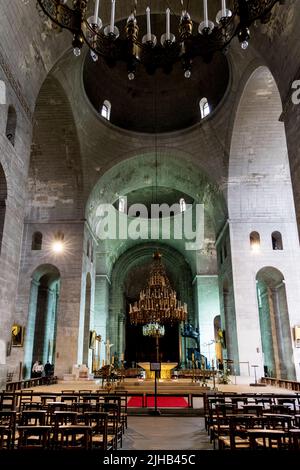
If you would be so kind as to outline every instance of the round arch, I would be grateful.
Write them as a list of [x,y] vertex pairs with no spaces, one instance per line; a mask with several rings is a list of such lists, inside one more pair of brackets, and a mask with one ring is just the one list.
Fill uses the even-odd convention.
[[30,377],[32,372],[32,364],[36,361],[41,361],[43,365],[48,361],[54,365],[55,361],[57,322],[58,309],[59,307],[60,283],[60,272],[58,268],[51,264],[44,264],[39,266],[33,271],[30,292],[27,327],[24,348],[24,369],[23,374],[25,378]]
[[293,352],[291,336],[291,331],[285,285],[285,280],[281,271],[274,267],[267,266],[260,269],[256,276],[257,293],[259,316],[264,363],[264,371],[267,376],[284,379],[295,380],[295,368],[293,359]]
[[[148,275],[153,253],[158,249],[162,255],[162,259],[171,283],[177,293],[180,300],[187,303],[189,319],[195,326],[198,326],[198,321],[194,309],[194,297],[192,282],[192,270],[180,252],[164,244],[150,242],[133,247],[121,255],[114,265],[111,276],[110,297],[110,306],[108,320],[108,336],[110,340],[115,346],[115,351],[119,356],[126,351],[126,327],[128,307],[129,303],[136,299],[140,289],[144,288]],[[177,336],[176,340],[182,360],[185,353],[183,350],[184,347],[183,340],[179,346],[179,332],[176,332]],[[133,289],[133,279],[135,285]]]

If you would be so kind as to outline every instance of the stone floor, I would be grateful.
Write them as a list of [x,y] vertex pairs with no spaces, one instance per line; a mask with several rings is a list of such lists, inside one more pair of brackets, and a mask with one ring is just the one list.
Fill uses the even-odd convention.
[[136,417],[128,416],[128,428],[124,434],[122,450],[212,450],[212,446],[209,441],[209,437],[204,429],[204,418],[186,417]]

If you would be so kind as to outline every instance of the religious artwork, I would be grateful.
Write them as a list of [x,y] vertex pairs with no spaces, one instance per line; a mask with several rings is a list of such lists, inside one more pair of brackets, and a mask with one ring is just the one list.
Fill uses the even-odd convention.
[[94,350],[96,347],[96,338],[97,334],[96,331],[90,331],[90,335],[89,348]]
[[225,331],[225,330],[220,329],[219,327],[217,334],[218,334],[218,341],[221,345],[222,349],[226,349]]
[[22,347],[23,345],[24,337],[24,333],[25,329],[23,326],[16,324],[15,323],[12,327],[11,331],[12,335],[11,346],[14,347]]

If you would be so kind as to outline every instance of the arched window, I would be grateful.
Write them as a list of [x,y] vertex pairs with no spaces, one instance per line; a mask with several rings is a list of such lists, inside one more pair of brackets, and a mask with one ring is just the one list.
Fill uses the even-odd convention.
[[252,251],[259,251],[260,247],[260,236],[258,232],[254,231],[250,233],[250,244]]
[[199,105],[200,107],[201,118],[203,119],[204,118],[210,113],[210,107],[208,101],[206,97],[203,97],[200,101]]
[[186,203],[184,198],[181,198],[179,202],[180,204],[180,212],[182,212],[186,211]]
[[125,213],[126,209],[126,201],[124,197],[120,197],[119,200],[119,204],[118,206],[119,212]]
[[281,233],[277,231],[273,232],[271,237],[272,239],[272,246],[273,250],[283,250],[283,246]]
[[17,122],[17,117],[16,112],[13,106],[10,105],[8,109],[7,123],[6,128],[6,136],[13,146],[14,146],[15,142],[15,137]]
[[6,86],[4,81],[0,80],[0,105],[5,105],[6,103]]
[[105,100],[102,106],[101,111],[101,116],[105,119],[109,121],[110,120],[111,108],[111,103],[107,100]]
[[41,232],[35,232],[32,236],[32,244],[31,249],[34,250],[41,250],[42,248],[42,244],[43,236]]

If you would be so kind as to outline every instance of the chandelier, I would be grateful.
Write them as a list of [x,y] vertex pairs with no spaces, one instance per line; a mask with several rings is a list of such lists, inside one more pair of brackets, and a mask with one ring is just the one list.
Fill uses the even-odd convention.
[[[234,37],[237,37],[243,49],[247,49],[250,38],[250,26],[259,19],[263,24],[269,21],[273,7],[283,0],[226,0],[220,0],[220,10],[216,12],[215,21],[211,21],[212,13],[208,11],[208,0],[199,1],[199,7],[202,11],[202,20],[197,26],[196,35],[192,18],[187,8],[189,1],[179,0],[182,12],[178,20],[178,31],[171,32],[171,13],[170,8],[166,8],[165,17],[165,31],[159,39],[153,33],[151,27],[151,16],[150,7],[146,8],[146,17],[139,22],[146,25],[146,33],[139,39],[139,28],[137,16],[137,0],[134,1],[133,8],[127,20],[124,31],[120,31],[115,23],[115,14],[116,0],[111,0],[111,12],[109,24],[103,27],[102,21],[99,16],[100,8],[100,0],[36,0],[42,12],[48,17],[59,27],[69,30],[73,35],[73,52],[78,57],[85,42],[90,49],[92,58],[96,62],[102,56],[111,67],[121,60],[127,64],[128,75],[129,81],[135,78],[137,66],[142,63],[148,73],[154,73],[156,69],[162,68],[166,73],[170,73],[174,64],[178,62],[182,63],[185,78],[190,78],[192,71],[192,60],[197,57],[202,57],[204,61],[210,62],[215,52],[220,51],[225,52]],[[166,0],[166,7],[170,3]],[[93,14],[89,16],[88,12]]]
[[[140,292],[139,300],[130,305],[129,315],[131,323],[135,325],[142,324],[147,326],[146,331],[154,331],[156,328],[156,324],[160,325],[166,323],[176,323],[187,320],[187,305],[178,300],[176,292],[172,289],[164,268],[161,261],[161,254],[157,252],[153,256],[153,262],[151,266],[149,280],[146,288]],[[156,336],[155,332],[152,336]]]
[[165,332],[165,328],[164,326],[159,324],[160,323],[150,323],[148,324],[143,326],[143,335],[145,336],[152,337],[156,337],[156,336],[160,337],[164,336]]

